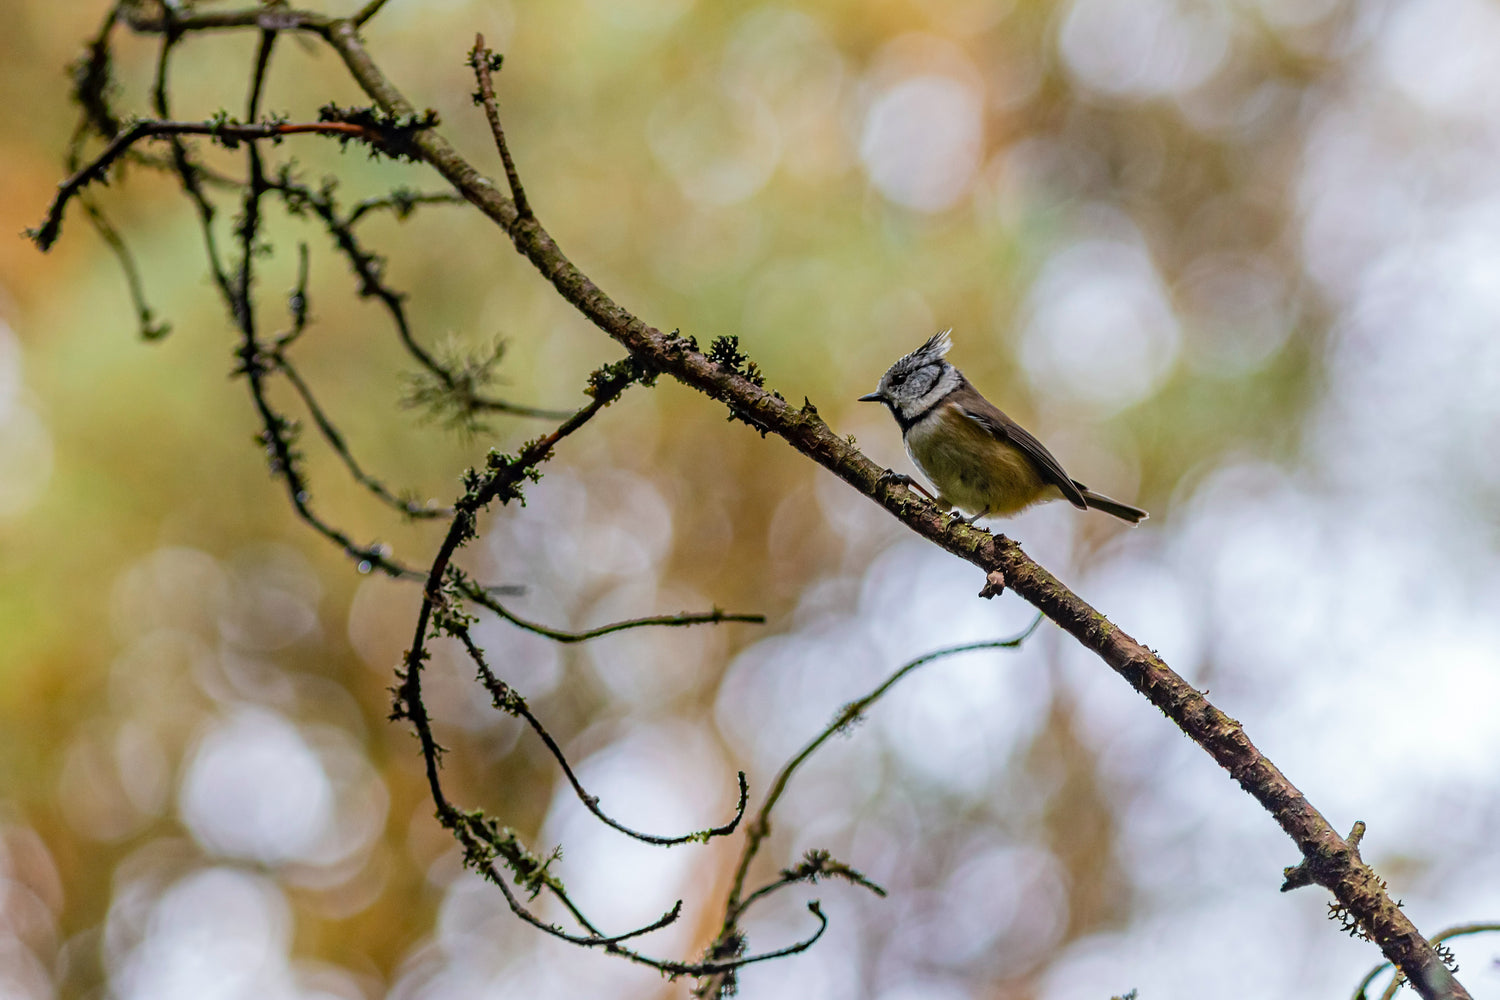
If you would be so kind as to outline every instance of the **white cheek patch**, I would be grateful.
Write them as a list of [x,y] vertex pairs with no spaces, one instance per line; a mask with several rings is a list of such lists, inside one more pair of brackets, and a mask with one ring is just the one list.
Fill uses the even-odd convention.
[[904,417],[911,419],[929,410],[959,386],[961,375],[955,368],[947,366],[931,388],[921,396],[911,400],[903,401],[901,409]]

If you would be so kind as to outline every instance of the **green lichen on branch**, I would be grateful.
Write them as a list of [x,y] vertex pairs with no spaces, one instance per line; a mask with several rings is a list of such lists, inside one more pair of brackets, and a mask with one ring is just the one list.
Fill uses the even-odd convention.
[[109,139],[120,131],[120,118],[111,105],[110,98],[118,94],[120,88],[113,77],[112,54],[109,47],[107,31],[89,44],[85,52],[70,65],[69,70],[73,85],[72,98],[82,109],[89,126],[97,135]]
[[444,817],[447,824],[459,835],[464,847],[464,864],[473,870],[488,874],[492,871],[490,864],[498,858],[511,872],[517,885],[534,901],[545,888],[560,893],[565,891],[563,884],[550,870],[550,866],[562,858],[561,847],[555,847],[543,858],[526,849],[513,829],[500,826],[497,821],[485,815],[482,810],[454,810]]
[[649,387],[654,386],[659,373],[637,357],[628,356],[620,360],[604,365],[592,372],[588,378],[585,393],[592,398],[608,400],[617,395],[630,385],[636,383]]
[[[389,112],[377,107],[343,107],[331,102],[319,108],[319,121],[343,123],[359,126],[363,134],[358,137],[370,147],[372,157],[383,155],[398,160],[420,162],[425,158],[415,140],[418,134],[436,127],[440,122],[439,114],[431,108],[420,114],[401,115]],[[342,147],[355,136],[351,135],[337,139]]]
[[[758,388],[764,388],[766,379],[757,363],[740,350],[738,336],[726,335],[715,339],[705,357],[721,369],[738,376]],[[771,431],[771,427],[757,417],[753,409],[736,406],[726,398],[730,408],[729,421],[743,422],[755,429],[764,437]],[[785,400],[779,392],[771,391],[770,396],[779,401]]]
[[1340,929],[1351,937],[1359,940],[1370,941],[1371,938],[1359,919],[1342,902],[1334,901],[1327,904],[1329,919],[1339,923]]
[[[468,54],[465,65],[474,70],[482,70],[488,74],[498,73],[502,68],[504,59],[503,55],[480,47],[476,45]],[[472,103],[476,106],[484,105],[485,95],[481,90],[477,89],[471,93]]]
[[505,340],[497,339],[484,346],[467,349],[451,344],[438,348],[436,370],[421,370],[408,375],[401,403],[406,408],[424,410],[427,417],[456,432],[466,441],[491,431],[481,414],[488,412],[485,402],[486,392],[503,381],[497,372],[508,348]]
[[804,882],[815,885],[820,878],[838,878],[867,889],[881,897],[887,896],[886,890],[852,867],[832,857],[829,851],[822,849],[811,849],[805,853],[803,859],[797,866],[782,870],[780,876],[783,883]]
[[739,349],[739,337],[732,335],[716,337],[707,353],[707,357],[721,367],[737,374],[758,387],[765,387],[765,377],[756,363]]

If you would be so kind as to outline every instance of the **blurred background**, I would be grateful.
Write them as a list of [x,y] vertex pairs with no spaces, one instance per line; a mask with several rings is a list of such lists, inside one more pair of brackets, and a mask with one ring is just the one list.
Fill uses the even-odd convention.
[[[365,32],[372,52],[415,105],[441,111],[445,135],[499,177],[464,56],[478,30],[507,58],[498,85],[512,148],[540,217],[579,266],[647,322],[708,340],[733,333],[787,399],[807,398],[876,460],[910,472],[890,416],[854,402],[893,360],[939,328],[954,327],[953,361],[1089,485],[1152,511],[1138,530],[1057,504],[998,526],[1230,712],[1340,830],[1366,820],[1364,852],[1423,931],[1500,916],[1500,506],[1500,9],[1485,0],[857,0],[788,5],[652,0],[393,0]],[[165,179],[134,169],[100,196],[136,254],[167,339],[140,340],[120,269],[74,205],[57,248],[45,257],[17,233],[43,217],[74,121],[65,68],[97,28],[105,4],[7,0],[0,12],[0,649],[0,998],[683,997],[689,985],[548,940],[509,915],[436,824],[410,732],[385,720],[394,665],[411,640],[416,588],[364,574],[295,519],[264,459],[191,208]],[[803,901],[820,897],[832,927],[810,952],[744,972],[746,998],[1141,998],[1346,996],[1379,953],[1328,922],[1323,891],[1276,892],[1296,849],[1254,801],[1103,665],[1047,625],[1019,651],[969,654],[925,667],[811,762],[784,799],[760,876],[822,846],[891,890],[885,901],[839,883],[785,892],[748,922],[752,949],[779,948],[812,930]],[[487,618],[478,629],[492,660],[557,734],[606,810],[666,835],[722,822],[743,767],[757,802],[778,766],[851,699],[920,651],[1019,631],[1032,614],[1014,595],[979,602],[977,571],[922,542],[827,474],[679,385],[629,393],[562,449],[526,503],[490,513],[464,564],[486,579],[526,585],[515,611],[565,628],[708,606],[766,613],[767,625],[630,632],[564,648]],[[661,852],[625,841],[586,816],[533,736],[491,710],[464,658],[440,647],[428,681],[455,795],[564,855],[556,870],[606,930],[647,922],[684,897],[685,919],[642,943],[664,957],[692,957],[712,937],[739,840]],[[426,344],[459,353],[507,340],[500,392],[519,403],[573,407],[589,370],[619,356],[472,210],[441,206],[365,223]],[[313,326],[294,353],[363,464],[395,486],[449,502],[464,468],[549,426],[511,417],[468,439],[398,405],[412,364],[320,231],[274,213],[261,286],[265,329],[283,325],[300,239],[311,248]],[[438,535],[388,516],[307,436],[314,507],[353,534],[425,566]],[[241,111],[255,38],[240,32],[188,40],[174,66],[177,117]],[[327,100],[362,103],[331,52],[285,37],[263,107],[306,120]],[[306,137],[274,148],[314,181],[337,172],[346,204],[397,185],[440,190],[436,176]],[[144,113],[154,45],[120,35],[118,104]],[[1499,940],[1453,942],[1471,992],[1500,990]]]

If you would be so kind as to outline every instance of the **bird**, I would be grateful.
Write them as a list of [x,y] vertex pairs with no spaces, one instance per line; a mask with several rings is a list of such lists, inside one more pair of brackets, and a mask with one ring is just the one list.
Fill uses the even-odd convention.
[[[904,444],[912,461],[937,490],[937,496],[920,490],[939,505],[968,512],[967,525],[990,516],[1008,517],[1040,502],[1064,498],[1078,508],[1098,510],[1135,525],[1149,517],[1146,511],[1096,492],[1069,477],[1055,457],[1035,437],[987,400],[946,357],[952,345],[950,329],[931,336],[923,345],[889,366],[875,391],[860,397],[860,401],[885,403],[902,430]],[[885,478],[921,489],[910,477],[889,471]]]

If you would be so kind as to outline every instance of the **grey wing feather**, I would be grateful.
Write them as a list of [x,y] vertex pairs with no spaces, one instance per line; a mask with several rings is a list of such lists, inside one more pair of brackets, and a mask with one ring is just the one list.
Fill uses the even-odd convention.
[[1043,479],[1059,487],[1065,497],[1077,508],[1086,509],[1087,505],[1078,484],[1069,477],[1055,458],[1035,437],[969,387],[972,391],[960,404],[961,412],[999,439],[1010,441],[1034,462]]

